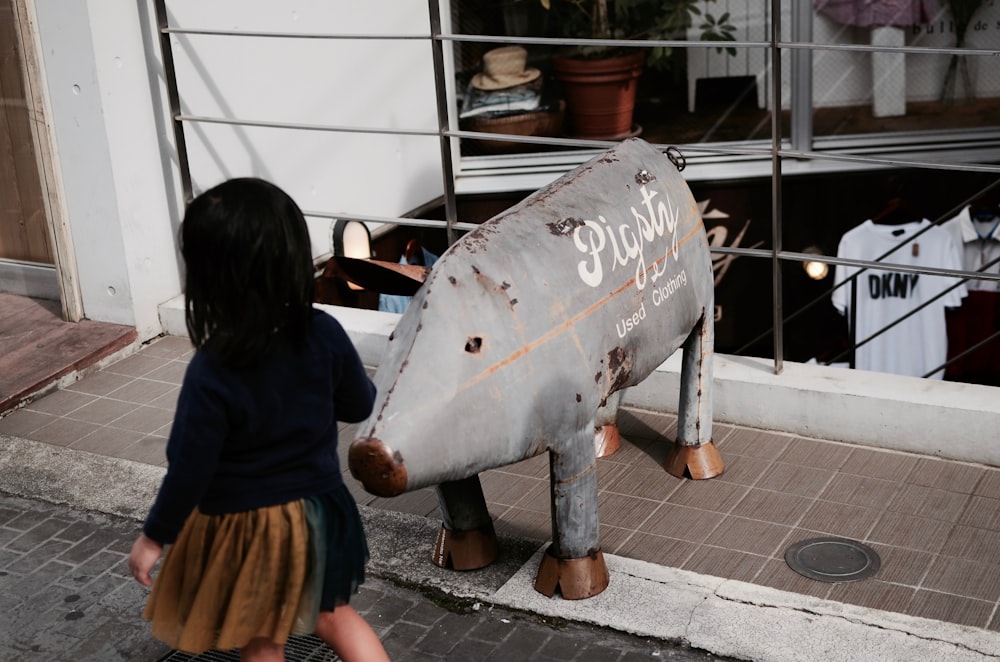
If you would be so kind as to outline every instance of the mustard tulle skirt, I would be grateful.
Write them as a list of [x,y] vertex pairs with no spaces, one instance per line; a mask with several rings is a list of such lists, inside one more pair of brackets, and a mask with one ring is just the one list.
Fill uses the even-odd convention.
[[347,603],[364,579],[364,566],[370,556],[356,503],[345,486],[328,494],[246,512],[208,516],[196,510],[187,520],[176,542],[168,548],[142,615],[151,622],[152,634],[173,648],[189,653],[240,648],[259,636],[283,645],[289,636],[314,632],[318,613]]

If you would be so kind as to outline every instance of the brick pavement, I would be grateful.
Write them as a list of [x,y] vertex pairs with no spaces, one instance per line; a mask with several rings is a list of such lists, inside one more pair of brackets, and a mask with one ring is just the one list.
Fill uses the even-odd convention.
[[[197,662],[238,660],[238,655],[218,653],[193,656],[172,652],[152,638],[140,614],[147,590],[130,578],[125,561],[139,525],[133,520],[0,493],[0,660],[7,662],[112,662],[118,660]],[[726,659],[664,641],[632,636],[604,628],[560,621],[466,600],[415,590],[372,576],[353,603],[377,630],[393,660],[591,660],[605,662],[666,658],[683,662]],[[288,646],[288,659],[318,662],[337,659],[316,639],[299,636]]]

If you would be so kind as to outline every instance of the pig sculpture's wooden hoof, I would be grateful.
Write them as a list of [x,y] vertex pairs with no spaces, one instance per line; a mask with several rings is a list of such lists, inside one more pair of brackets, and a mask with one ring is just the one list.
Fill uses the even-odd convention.
[[492,522],[478,529],[467,531],[457,531],[449,530],[442,525],[435,544],[432,560],[437,566],[457,570],[474,570],[488,566],[496,559],[498,551],[497,540]]
[[609,424],[598,427],[595,432],[595,449],[597,458],[607,457],[614,454],[619,449],[620,443],[620,436],[618,426],[614,424]]
[[679,478],[704,479],[712,478],[723,473],[724,465],[719,452],[712,442],[695,446],[676,443],[669,452],[664,463],[665,470],[672,475]]
[[552,555],[550,546],[543,556],[534,584],[535,589],[548,597],[552,597],[558,588],[563,598],[571,600],[589,598],[602,592],[609,585],[610,577],[602,552],[597,551],[588,556],[577,559],[559,559]]

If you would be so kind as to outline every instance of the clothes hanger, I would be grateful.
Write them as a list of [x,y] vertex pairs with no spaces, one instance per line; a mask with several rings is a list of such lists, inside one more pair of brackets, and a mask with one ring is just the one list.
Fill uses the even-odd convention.
[[899,196],[890,199],[882,210],[871,219],[873,223],[883,225],[900,225],[908,223],[916,222],[922,219],[921,215],[915,211],[906,199]]

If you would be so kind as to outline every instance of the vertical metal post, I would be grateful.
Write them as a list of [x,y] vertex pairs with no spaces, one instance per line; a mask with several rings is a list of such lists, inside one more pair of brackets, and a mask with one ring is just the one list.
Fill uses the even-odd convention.
[[781,153],[782,82],[781,53],[778,44],[781,38],[781,0],[771,0],[772,24],[770,49],[772,58],[772,101],[771,123],[772,133],[772,293],[773,300],[772,313],[772,323],[774,327],[774,374],[780,374],[783,370],[783,312],[781,263],[778,255],[782,249],[782,226],[781,222],[782,210]]
[[450,138],[447,134],[450,128],[444,60],[444,42],[441,38],[442,28],[440,0],[429,0],[429,10],[431,33],[431,43],[434,71],[440,148],[441,152],[445,215],[447,240],[449,245],[454,244],[457,238],[454,228],[457,216],[454,178],[453,157]]
[[179,97],[170,35],[167,31],[168,21],[165,5],[165,0],[154,0],[157,28],[163,62],[164,76],[168,94],[168,100],[176,147],[184,204],[188,203],[193,197],[190,171],[183,125],[180,119],[180,110]]
[[[791,144],[794,151],[807,151],[811,148],[813,119],[812,98],[812,50],[797,48],[791,52]],[[793,0],[791,8],[792,29],[791,40],[799,44],[812,42],[812,30],[813,12],[809,0]]]

